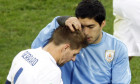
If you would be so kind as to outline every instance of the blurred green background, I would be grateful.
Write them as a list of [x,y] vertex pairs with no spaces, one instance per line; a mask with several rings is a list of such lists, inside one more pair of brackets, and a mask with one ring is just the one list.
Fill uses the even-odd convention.
[[[10,68],[11,64],[12,61],[15,55],[22,50],[26,49],[31,47],[31,44],[35,38],[38,34],[40,30],[46,26],[49,22],[51,22],[54,17],[59,16],[67,15],[74,16],[75,9],[77,5],[81,0],[0,0],[0,84],[4,84]],[[107,22],[106,26],[103,30],[111,34],[113,33],[113,23],[114,17],[112,13],[113,13],[112,4],[112,0],[100,0],[103,4],[105,7],[107,14],[107,19],[106,17]],[[132,59],[130,63],[132,74],[132,79],[131,84],[139,84],[140,82],[140,58],[136,57]]]

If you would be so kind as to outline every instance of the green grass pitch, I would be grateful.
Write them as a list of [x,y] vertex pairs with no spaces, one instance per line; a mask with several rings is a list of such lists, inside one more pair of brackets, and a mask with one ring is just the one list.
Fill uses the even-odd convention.
[[[41,29],[45,27],[55,16],[60,16],[67,15],[74,16],[75,9],[77,5],[81,0],[0,0],[0,84],[4,84],[11,65],[11,63],[15,55],[22,50],[29,48],[30,48],[31,44]],[[114,18],[112,8],[112,0],[99,0],[102,2],[106,9],[107,14],[107,18],[106,19],[107,23],[104,29],[103,30],[111,34],[113,33],[113,22]],[[132,79],[131,84],[139,84],[140,82],[140,58],[138,57],[134,57],[130,63],[132,75]]]

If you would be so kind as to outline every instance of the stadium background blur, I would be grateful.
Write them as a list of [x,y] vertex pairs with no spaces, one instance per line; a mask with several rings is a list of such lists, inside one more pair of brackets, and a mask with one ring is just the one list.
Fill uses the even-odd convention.
[[[4,84],[11,65],[11,63],[15,55],[22,50],[29,48],[30,48],[31,44],[35,38],[38,34],[40,30],[46,26],[55,16],[60,16],[67,15],[74,16],[75,9],[77,5],[81,0],[0,0],[0,84]],[[112,5],[112,0],[98,0],[102,2],[105,7],[107,14],[106,20],[108,22],[103,30],[111,34],[113,33],[113,23],[114,19]],[[136,57],[131,60],[130,64],[132,75],[132,79],[131,84],[139,84],[140,82],[140,58]]]

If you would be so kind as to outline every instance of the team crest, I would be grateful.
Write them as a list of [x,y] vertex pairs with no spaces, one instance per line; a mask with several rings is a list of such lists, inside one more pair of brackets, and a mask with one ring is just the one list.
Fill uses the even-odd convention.
[[106,61],[110,62],[114,59],[115,51],[116,50],[106,50],[105,53],[105,57]]

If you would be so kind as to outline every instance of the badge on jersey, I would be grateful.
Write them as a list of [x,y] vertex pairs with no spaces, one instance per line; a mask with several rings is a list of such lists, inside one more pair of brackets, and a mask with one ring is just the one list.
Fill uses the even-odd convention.
[[107,62],[111,62],[114,58],[115,52],[115,50],[106,50],[105,53],[105,58]]

